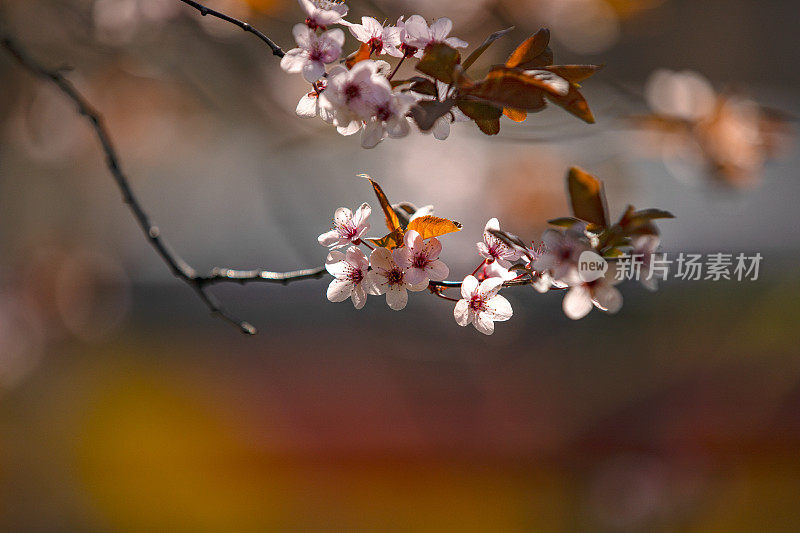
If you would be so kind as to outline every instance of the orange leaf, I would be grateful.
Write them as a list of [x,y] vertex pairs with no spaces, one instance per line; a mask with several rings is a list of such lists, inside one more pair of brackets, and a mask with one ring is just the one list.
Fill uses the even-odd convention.
[[393,232],[397,230],[401,227],[397,215],[392,208],[391,205],[381,187],[366,174],[362,174],[359,176],[369,180],[373,188],[384,213],[386,220],[386,224],[389,230]]
[[370,59],[372,49],[370,45],[366,43],[362,43],[357,51],[350,55],[346,59],[345,64],[348,69],[352,69],[354,65],[362,61]]
[[367,239],[376,246],[392,250],[404,246],[404,235],[405,233],[402,228],[397,228],[382,238],[380,239]]
[[520,68],[540,67],[552,64],[553,56],[548,46],[550,39],[550,33],[548,29],[542,28],[535,34],[522,43],[518,47],[510,56],[506,62],[506,66],[510,68]]
[[448,84],[453,83],[454,79],[453,72],[456,66],[460,63],[461,59],[460,53],[454,48],[444,43],[435,43],[430,45],[426,48],[423,56],[417,64],[416,69],[421,72],[429,75],[436,79]]
[[525,121],[527,117],[527,112],[522,110],[518,110],[510,108],[504,108],[503,113],[505,116],[513,121],[520,123]]
[[417,218],[411,221],[407,227],[407,231],[415,230],[421,235],[423,239],[427,239],[462,230],[462,224],[450,220],[430,215]]
[[574,216],[580,219],[597,225],[604,228],[608,226],[607,204],[603,185],[601,181],[578,167],[572,167],[569,171],[567,178],[567,185]]

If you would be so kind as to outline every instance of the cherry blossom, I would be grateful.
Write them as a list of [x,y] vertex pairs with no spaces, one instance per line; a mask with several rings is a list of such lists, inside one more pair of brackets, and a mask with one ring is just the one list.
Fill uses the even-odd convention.
[[299,0],[299,4],[305,12],[307,16],[305,23],[311,30],[321,29],[325,30],[328,25],[341,22],[343,17],[347,15],[348,11],[348,6],[341,1],[331,0]]
[[370,45],[371,52],[379,54],[384,53],[394,57],[403,57],[403,52],[396,47],[400,42],[399,36],[400,30],[396,27],[386,27],[374,18],[364,16],[361,24],[357,24],[346,22],[341,23],[348,27],[352,35],[360,42]]
[[357,245],[361,243],[361,239],[365,233],[369,230],[370,226],[367,220],[371,213],[371,208],[367,203],[363,203],[357,210],[355,214],[348,208],[342,207],[336,210],[333,219],[333,229],[318,236],[318,242],[322,245],[334,249],[353,244]]
[[332,117],[327,110],[320,105],[320,94],[324,91],[326,84],[326,80],[320,80],[315,84],[316,89],[303,96],[296,107],[296,114],[302,118],[314,118],[318,116],[324,121],[330,123],[332,122]]
[[391,93],[391,86],[388,80],[378,73],[378,64],[370,59],[358,63],[350,70],[341,66],[333,67],[328,75],[327,89],[321,95],[320,105],[329,113],[340,134],[345,135],[351,135],[358,132],[362,127],[365,121],[371,118],[374,111],[374,103],[381,98],[376,92],[388,89]]
[[448,18],[442,18],[438,19],[429,26],[423,17],[419,15],[414,15],[405,20],[402,19],[398,20],[399,36],[402,44],[409,48],[417,49],[415,56],[422,57],[425,48],[434,43],[444,43],[455,48],[464,48],[468,46],[468,43],[458,38],[447,37],[452,29],[452,21]]
[[503,280],[497,277],[491,277],[479,283],[475,276],[469,275],[463,280],[461,290],[462,298],[457,303],[454,310],[454,316],[457,323],[462,327],[472,323],[479,332],[490,336],[494,330],[494,321],[508,321],[513,313],[510,303],[502,296],[497,293],[502,288]]
[[449,274],[449,269],[439,258],[442,248],[440,241],[434,237],[425,242],[417,231],[411,230],[404,235],[405,247],[398,249],[395,254],[398,265],[406,269],[406,281],[413,285],[435,281],[443,281]]
[[549,271],[555,281],[563,281],[577,271],[578,258],[585,251],[590,250],[589,241],[585,236],[582,224],[577,224],[566,231],[551,229],[545,231],[542,238],[546,250],[534,263],[535,270],[539,272]]
[[362,148],[373,148],[387,136],[394,138],[400,138],[406,136],[411,131],[410,121],[407,115],[410,108],[417,101],[414,97],[406,93],[394,93],[383,85],[379,85],[374,89],[372,98],[373,116],[366,121],[362,136]]
[[591,282],[583,282],[576,276],[570,275],[569,289],[562,303],[563,312],[573,320],[581,319],[589,313],[593,306],[603,311],[613,314],[621,309],[623,301],[622,295],[615,286],[618,282],[613,275],[607,275]]
[[492,218],[486,223],[483,236],[485,242],[477,243],[478,251],[482,257],[490,261],[494,261],[498,262],[500,266],[507,269],[511,266],[512,262],[518,260],[521,255],[519,251],[509,246],[504,242],[490,233],[490,229],[498,231],[500,228],[499,222],[497,218]]
[[370,261],[372,268],[370,272],[369,289],[369,294],[374,295],[386,294],[386,301],[389,307],[394,310],[401,310],[406,307],[408,299],[407,291],[419,292],[425,290],[428,286],[427,280],[417,284],[410,284],[407,275],[407,270],[398,264],[397,257],[399,250],[391,251],[385,248],[377,248],[370,254]]
[[344,32],[340,29],[329,30],[319,35],[309,27],[303,24],[296,24],[292,32],[299,47],[288,51],[281,60],[281,68],[290,73],[297,73],[301,72],[306,80],[312,83],[316,81],[325,74],[325,65],[332,63],[339,59],[345,39]]
[[334,278],[327,289],[327,298],[332,302],[341,302],[350,298],[355,308],[360,309],[365,305],[371,277],[368,275],[369,261],[365,254],[355,246],[350,246],[345,253],[338,251],[329,252],[326,262],[326,269]]

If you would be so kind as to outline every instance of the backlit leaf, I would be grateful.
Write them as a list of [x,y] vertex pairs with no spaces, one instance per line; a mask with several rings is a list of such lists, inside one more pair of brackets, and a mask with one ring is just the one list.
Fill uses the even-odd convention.
[[436,97],[438,96],[438,92],[436,84],[430,80],[423,78],[422,77],[419,81],[415,81],[412,85],[409,90],[421,94]]
[[525,121],[527,118],[527,112],[522,110],[518,110],[506,107],[503,111],[503,114],[512,121],[520,123]]
[[498,119],[502,114],[502,109],[488,103],[476,100],[462,99],[457,99],[456,102],[457,107],[466,115],[470,118],[476,121],[481,120],[493,120]]
[[401,227],[396,229],[380,239],[368,239],[370,242],[379,247],[386,248],[392,250],[404,246],[404,232]]
[[545,108],[544,94],[546,90],[553,90],[548,81],[543,80],[535,76],[529,76],[520,71],[499,67],[489,72],[486,78],[477,82],[471,82],[463,79],[459,89],[462,94],[489,101],[503,107],[528,111],[537,111]]
[[371,46],[366,43],[362,43],[358,50],[347,57],[345,61],[345,64],[348,69],[352,69],[354,65],[362,61],[370,59],[371,53]]
[[566,95],[557,95],[550,93],[546,93],[547,99],[584,121],[590,124],[595,123],[595,119],[585,99],[573,83]]
[[543,67],[543,69],[554,73],[572,83],[579,83],[587,79],[604,67],[596,65],[554,65]]
[[426,48],[425,53],[416,66],[417,70],[445,83],[451,84],[454,80],[453,71],[460,61],[460,53],[454,48],[444,43],[434,43]]
[[506,67],[513,68],[529,68],[546,66],[552,64],[553,58],[553,54],[548,47],[550,39],[550,33],[548,29],[542,28],[535,34],[522,43],[510,56],[506,62]]
[[377,197],[385,216],[387,228],[392,232],[396,230],[400,229],[400,225],[399,220],[391,205],[381,187],[369,176],[365,174],[361,174],[360,176],[368,180],[371,184]]
[[435,101],[422,101],[412,106],[410,113],[412,117],[422,131],[428,131],[433,128],[436,121],[440,118],[448,114],[455,103],[453,99],[443,102]]
[[568,190],[574,216],[582,220],[604,227],[608,226],[607,204],[604,189],[601,181],[579,168],[573,166],[569,171],[567,178]]
[[512,31],[514,27],[512,27],[492,33],[482,44],[469,55],[462,65],[465,70],[469,68],[494,42]]
[[413,219],[408,225],[407,231],[415,230],[425,239],[435,237],[462,230],[462,224],[443,218],[428,215]]

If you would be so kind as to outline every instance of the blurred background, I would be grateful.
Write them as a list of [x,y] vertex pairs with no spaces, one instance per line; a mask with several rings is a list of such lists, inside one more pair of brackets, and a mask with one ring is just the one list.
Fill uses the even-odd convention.
[[[748,282],[667,282],[654,295],[632,281],[622,286],[626,304],[616,317],[597,313],[575,323],[561,313],[561,295],[508,290],[516,316],[489,338],[455,324],[450,303],[417,294],[400,314],[373,297],[363,311],[325,300],[326,279],[281,286],[215,287],[228,308],[257,325],[261,334],[251,339],[212,317],[190,289],[174,279],[141,235],[110,177],[92,132],[58,91],[27,74],[0,52],[0,525],[7,530],[198,530],[755,531],[797,531],[800,526],[800,304],[797,146],[789,140],[774,157],[752,154],[745,187],[714,175],[700,159],[667,157],[625,118],[645,113],[657,69],[696,70],[714,86],[794,116],[800,115],[795,1],[597,0],[350,1],[350,21],[366,14],[391,21],[410,14],[454,19],[454,35],[477,45],[491,32],[514,24],[517,29],[483,56],[478,68],[502,61],[514,46],[544,24],[552,29],[556,63],[604,63],[607,67],[582,89],[599,122],[589,127],[558,109],[533,115],[521,126],[505,120],[499,137],[484,138],[473,124],[457,124],[446,143],[416,133],[366,151],[322,123],[295,118],[294,107],[307,88],[300,76],[287,76],[257,38],[172,0],[2,0],[0,23],[46,65],[68,69],[69,78],[104,115],[135,190],[170,242],[194,266],[285,270],[322,264],[325,254],[315,238],[328,228],[334,208],[376,202],[360,172],[378,179],[391,200],[435,205],[437,214],[463,222],[464,231],[444,238],[443,258],[458,278],[479,262],[475,247],[487,218],[498,216],[504,229],[537,240],[547,219],[568,214],[563,182],[567,166],[578,165],[604,179],[614,217],[628,204],[669,209],[678,219],[661,223],[664,252],[757,252],[764,256],[759,280]],[[292,25],[304,16],[293,0],[209,0],[208,5],[247,20],[290,49]]]

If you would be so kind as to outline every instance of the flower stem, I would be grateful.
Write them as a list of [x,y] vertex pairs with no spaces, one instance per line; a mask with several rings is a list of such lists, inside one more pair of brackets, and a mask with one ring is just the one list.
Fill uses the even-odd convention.
[[400,60],[394,69],[388,77],[387,80],[391,81],[398,71],[399,69],[402,65],[406,58],[405,54]]
[[487,261],[485,258],[484,261],[476,267],[472,274],[474,276],[480,269],[486,265]]

